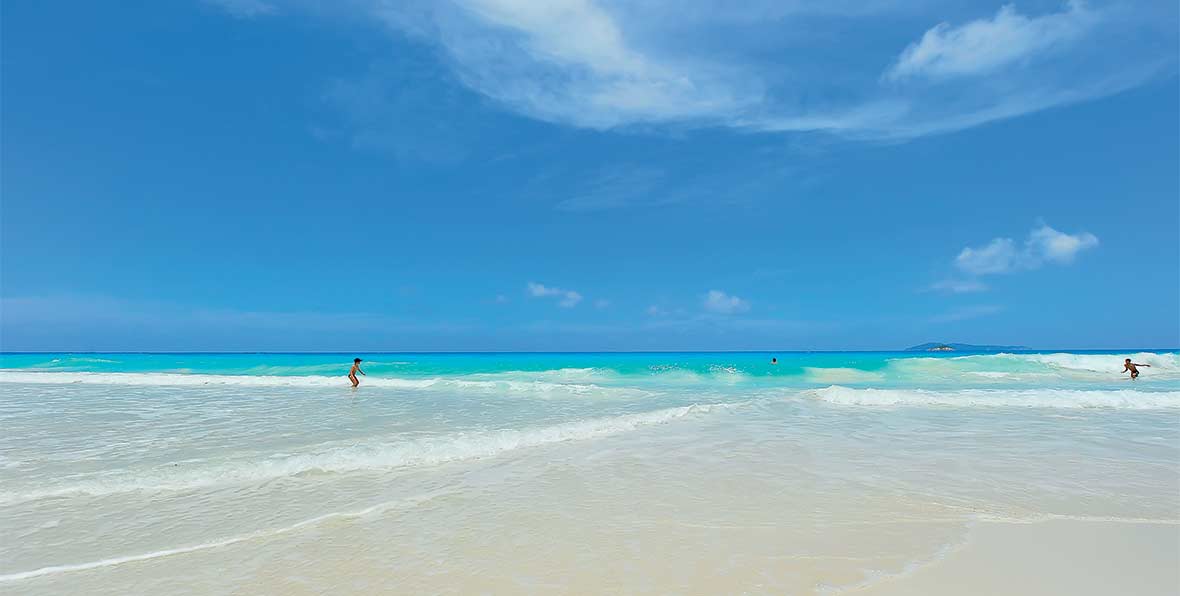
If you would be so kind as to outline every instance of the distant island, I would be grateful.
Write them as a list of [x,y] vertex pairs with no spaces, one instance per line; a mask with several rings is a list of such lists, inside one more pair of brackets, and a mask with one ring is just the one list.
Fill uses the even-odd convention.
[[986,352],[994,352],[1020,350],[1025,350],[1029,348],[1022,346],[977,345],[957,343],[926,343],[907,348],[905,351],[919,351],[936,352],[959,351]]

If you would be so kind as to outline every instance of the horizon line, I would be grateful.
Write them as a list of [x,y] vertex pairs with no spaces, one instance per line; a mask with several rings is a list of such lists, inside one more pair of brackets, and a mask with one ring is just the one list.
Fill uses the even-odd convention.
[[191,351],[111,350],[0,350],[0,355],[80,354],[165,355],[340,355],[373,354],[442,355],[482,355],[495,354],[516,355],[539,354],[763,354],[854,353],[1006,353],[1059,351],[1064,352],[1107,352],[1120,351],[1175,352],[1180,351],[1180,347],[1162,347],[1051,348],[1024,348],[1017,349],[987,350],[963,350],[941,351],[902,349],[850,349],[776,350],[762,349],[740,350],[539,350],[389,350],[323,351],[280,351],[261,350],[225,351],[195,350]]

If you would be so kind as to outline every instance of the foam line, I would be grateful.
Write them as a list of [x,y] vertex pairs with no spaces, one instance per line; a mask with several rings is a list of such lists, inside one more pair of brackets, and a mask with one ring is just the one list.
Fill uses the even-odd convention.
[[[198,374],[194,373],[56,372],[28,371],[9,369],[0,371],[0,383],[42,384],[65,385],[199,387],[219,386],[234,387],[269,387],[348,388],[349,382],[346,376],[305,375],[301,376]],[[618,397],[639,398],[651,396],[652,392],[630,387],[610,387],[587,383],[558,382],[539,380],[518,380],[469,377],[398,378],[369,376],[363,380],[363,386],[381,387],[408,390],[434,390],[493,393],[510,395],[518,394],[608,398]]]
[[0,504],[12,504],[40,499],[80,495],[99,496],[136,491],[180,491],[211,486],[255,483],[312,472],[338,473],[436,465],[449,462],[490,457],[513,450],[564,442],[601,438],[712,411],[718,408],[731,408],[742,404],[705,404],[678,407],[631,414],[582,420],[543,427],[452,434],[422,439],[391,442],[372,442],[325,449],[315,452],[258,460],[221,463],[178,473],[176,466],[163,466],[155,471],[124,470],[112,478],[92,480],[71,485],[25,493],[0,492]]
[[262,538],[267,538],[292,532],[305,527],[315,525],[331,519],[359,517],[401,505],[414,506],[428,501],[443,493],[430,494],[404,500],[382,503],[354,512],[335,512],[318,516],[276,529],[262,530],[221,540],[133,555],[123,556],[76,564],[49,566],[23,572],[0,575],[0,583],[24,580],[48,575],[94,569],[218,548]]
[[803,393],[832,404],[866,406],[943,406],[966,407],[1025,407],[1048,408],[1107,408],[1141,410],[1180,408],[1180,392],[1175,391],[1095,390],[1032,389],[1022,390],[982,390],[933,391],[916,389],[859,389],[833,385],[826,388],[808,391]]

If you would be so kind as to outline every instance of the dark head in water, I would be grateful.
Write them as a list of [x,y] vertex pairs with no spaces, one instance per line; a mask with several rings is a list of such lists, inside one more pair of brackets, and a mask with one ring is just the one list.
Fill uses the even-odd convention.
[[362,359],[358,358],[355,358],[354,361],[355,363],[359,363],[362,362]]
[[774,365],[778,363],[777,359],[776,357],[772,357],[771,364]]

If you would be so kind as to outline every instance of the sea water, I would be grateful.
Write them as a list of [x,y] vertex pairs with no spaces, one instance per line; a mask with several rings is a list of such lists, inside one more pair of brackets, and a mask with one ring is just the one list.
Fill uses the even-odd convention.
[[[3,354],[0,366],[0,593],[157,594],[371,592],[437,593],[566,591],[814,593],[857,589],[936,561],[962,544],[972,525],[986,519],[1024,523],[1068,519],[1180,525],[1180,353],[1155,351],[985,354],[873,353],[365,354],[360,388],[353,389],[345,376],[354,354]],[[1119,372],[1125,357],[1150,365],[1135,382]]]

